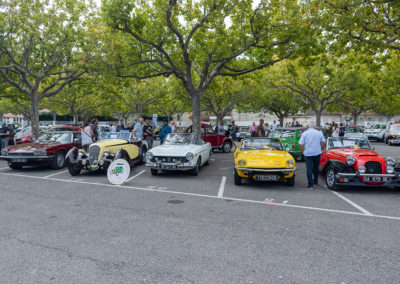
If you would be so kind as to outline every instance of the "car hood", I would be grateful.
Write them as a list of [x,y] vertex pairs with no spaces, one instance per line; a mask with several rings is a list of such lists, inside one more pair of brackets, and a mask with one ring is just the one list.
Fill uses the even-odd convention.
[[190,152],[194,154],[198,152],[199,152],[202,147],[202,145],[195,145],[191,144],[193,145],[161,145],[151,149],[150,152],[155,156],[161,156],[172,157],[178,155],[184,156],[187,154],[186,153]]
[[363,156],[380,156],[375,151],[367,149],[357,149],[345,148],[342,148],[338,149],[334,149],[328,150],[333,154],[337,154],[335,155],[346,157],[350,156],[354,156],[355,158]]
[[116,146],[121,145],[128,144],[128,141],[123,139],[106,139],[99,141],[91,145],[97,145],[101,147]]
[[288,153],[283,151],[269,150],[250,150],[246,151],[241,151],[237,157],[237,160],[242,159],[246,160],[246,167],[251,168],[286,168],[286,160],[294,158]]
[[59,142],[49,142],[47,143],[41,142],[37,143],[33,143],[21,144],[9,147],[8,150],[10,153],[27,152],[33,152],[34,150],[41,149],[48,149],[50,148],[62,144]]

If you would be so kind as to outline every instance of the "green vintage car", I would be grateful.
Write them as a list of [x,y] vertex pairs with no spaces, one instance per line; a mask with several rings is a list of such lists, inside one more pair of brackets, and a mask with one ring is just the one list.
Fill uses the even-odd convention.
[[[304,160],[304,156],[300,149],[299,142],[301,135],[308,129],[305,127],[281,127],[276,129],[268,136],[274,138],[280,138],[282,143],[284,147],[289,149],[289,153],[293,155],[294,158],[298,161]],[[316,127],[316,129],[322,131],[325,138],[329,137],[331,136],[325,128],[321,127]]]

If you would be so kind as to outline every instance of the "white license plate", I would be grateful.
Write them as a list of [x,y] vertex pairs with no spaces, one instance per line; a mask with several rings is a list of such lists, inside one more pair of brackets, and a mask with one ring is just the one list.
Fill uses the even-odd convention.
[[255,178],[255,180],[262,181],[276,181],[278,180],[278,176],[272,175],[257,175],[253,178]]
[[14,163],[26,163],[27,160],[25,159],[11,159],[11,162]]
[[162,164],[161,167],[163,169],[175,169],[176,167],[176,165],[168,165]]

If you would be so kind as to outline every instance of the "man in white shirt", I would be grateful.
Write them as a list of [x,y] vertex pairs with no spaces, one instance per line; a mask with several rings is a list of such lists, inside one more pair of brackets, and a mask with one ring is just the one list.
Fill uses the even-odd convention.
[[299,142],[300,148],[303,153],[305,157],[306,166],[307,170],[308,188],[313,189],[314,185],[318,185],[318,180],[320,159],[320,155],[325,147],[326,141],[321,131],[315,130],[315,122],[310,122],[308,125],[308,129],[302,134]]
[[221,135],[225,135],[225,132],[224,123],[225,122],[221,121],[219,126],[218,127],[218,134]]
[[144,122],[143,118],[139,118],[138,124],[137,122],[135,125],[133,131],[132,131],[134,136],[138,141],[142,141],[143,139],[143,126]]
[[271,125],[271,129],[272,131],[276,129],[278,126],[278,125],[274,119],[272,126]]

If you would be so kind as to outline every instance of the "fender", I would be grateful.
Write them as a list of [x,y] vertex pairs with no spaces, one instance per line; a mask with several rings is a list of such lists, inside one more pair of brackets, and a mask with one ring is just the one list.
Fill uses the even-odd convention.
[[349,169],[351,172],[355,172],[354,168],[351,166],[350,166],[345,162],[337,160],[329,160],[325,165],[322,171],[324,172],[326,171],[328,167],[332,165],[336,171],[341,172],[349,172]]
[[222,147],[225,142],[227,142],[227,141],[231,143],[232,147],[235,147],[236,149],[236,145],[234,141],[229,137],[225,137],[222,142],[219,146],[220,147]]
[[78,153],[79,149],[77,147],[73,147],[73,148],[69,150],[66,156],[66,164],[67,166],[76,165],[78,162]]
[[119,159],[124,159],[128,161],[130,164],[130,158],[129,154],[125,150],[121,148],[122,149],[118,150],[115,156],[114,160]]

